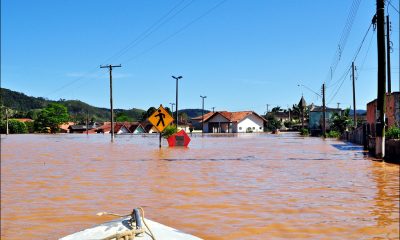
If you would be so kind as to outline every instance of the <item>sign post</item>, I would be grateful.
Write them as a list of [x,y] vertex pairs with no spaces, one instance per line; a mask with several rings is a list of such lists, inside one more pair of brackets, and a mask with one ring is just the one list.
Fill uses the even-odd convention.
[[153,124],[154,127],[158,130],[160,135],[159,138],[159,148],[161,148],[161,144],[162,132],[173,120],[173,119],[169,114],[163,107],[160,103],[160,107],[148,118],[149,122]]

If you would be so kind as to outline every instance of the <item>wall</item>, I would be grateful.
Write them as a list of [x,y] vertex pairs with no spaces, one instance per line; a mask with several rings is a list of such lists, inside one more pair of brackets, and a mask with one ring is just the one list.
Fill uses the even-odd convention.
[[[399,126],[400,122],[400,94],[399,92],[395,92],[391,94],[386,96],[386,107],[385,111],[387,124],[388,127],[395,126]],[[375,137],[375,126],[376,116],[377,100],[375,99],[367,104],[367,121],[370,125],[371,129],[371,135]]]
[[251,127],[252,132],[262,132],[264,131],[263,126],[263,120],[258,117],[257,116],[252,114],[253,115],[249,115],[241,121],[238,124],[237,132],[246,132],[247,128]]

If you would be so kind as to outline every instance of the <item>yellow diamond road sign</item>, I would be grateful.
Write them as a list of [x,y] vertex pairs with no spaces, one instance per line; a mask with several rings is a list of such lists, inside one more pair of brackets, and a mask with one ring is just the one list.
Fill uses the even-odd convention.
[[173,119],[169,114],[163,107],[161,104],[157,111],[154,112],[148,119],[157,129],[160,133],[161,132],[173,121]]

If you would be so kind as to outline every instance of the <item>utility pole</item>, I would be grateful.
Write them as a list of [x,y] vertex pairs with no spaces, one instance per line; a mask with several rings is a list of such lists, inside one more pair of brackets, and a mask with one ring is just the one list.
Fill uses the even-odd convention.
[[389,17],[387,14],[386,19],[386,33],[387,55],[387,79],[388,93],[391,94],[391,73],[390,56],[390,48],[391,50],[390,41],[390,24]]
[[204,133],[204,99],[208,96],[200,96],[202,99],[202,133]]
[[173,77],[176,81],[176,115],[175,119],[176,123],[176,128],[178,128],[178,80],[182,78],[182,76],[177,76],[179,77],[172,76],[172,79]]
[[115,67],[121,67],[121,65],[113,65],[109,64],[111,65],[100,66],[100,68],[109,68],[110,87],[110,104],[111,122],[111,142],[114,142],[114,121],[113,106],[112,89],[112,69]]
[[89,116],[89,112],[87,109],[86,122],[86,133],[88,136],[88,126]]
[[214,112],[215,108],[215,107],[212,107],[213,111],[214,114],[215,110]]
[[384,0],[377,0],[376,18],[377,30],[377,42],[378,72],[377,76],[378,86],[377,109],[376,132],[376,140],[375,153],[376,157],[381,158],[385,157],[385,115],[386,81],[386,58],[385,54],[386,50],[385,43],[385,31],[384,27],[385,23],[384,14]]
[[9,133],[9,121],[8,114],[8,110],[6,107],[5,111],[6,115],[6,135],[10,134]]
[[357,123],[356,110],[356,106],[355,89],[355,69],[354,62],[352,62],[352,79],[353,95],[353,106],[354,128],[357,128]]
[[266,104],[267,110],[266,115],[268,115],[269,109],[269,104]]
[[170,103],[171,107],[171,112],[173,115],[174,107],[175,103]]
[[323,136],[325,139],[326,135],[326,113],[325,98],[325,82],[322,86],[322,90],[323,110]]
[[337,109],[340,109],[340,104],[342,103],[338,102],[337,105]]

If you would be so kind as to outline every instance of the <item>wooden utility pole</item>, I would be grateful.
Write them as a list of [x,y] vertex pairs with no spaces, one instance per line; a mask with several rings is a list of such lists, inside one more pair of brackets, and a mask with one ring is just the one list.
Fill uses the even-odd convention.
[[86,133],[88,136],[88,127],[89,115],[89,111],[87,111],[86,120]]
[[111,65],[100,66],[100,68],[109,68],[110,87],[110,104],[111,122],[111,142],[115,141],[114,140],[114,121],[113,106],[112,89],[112,68],[117,67],[121,67],[121,65],[113,65],[109,64]]
[[354,127],[357,128],[357,123],[356,110],[356,106],[355,89],[355,69],[354,62],[352,62],[352,78],[353,94],[353,107]]
[[381,158],[385,157],[385,111],[386,89],[386,58],[385,51],[386,53],[385,40],[385,29],[384,4],[384,0],[377,0],[376,18],[377,32],[377,42],[378,72],[377,76],[378,86],[377,108],[376,131],[376,140],[375,153],[376,157]]
[[8,114],[8,110],[6,107],[5,111],[6,115],[6,135],[10,134],[9,133],[9,123]]
[[322,86],[322,93],[323,109],[323,136],[325,139],[326,135],[326,113],[325,98],[325,82]]
[[391,94],[391,74],[390,57],[390,48],[391,50],[390,41],[390,24],[389,17],[387,14],[386,19],[386,40],[387,47],[386,45],[387,51],[387,79],[388,93]]

